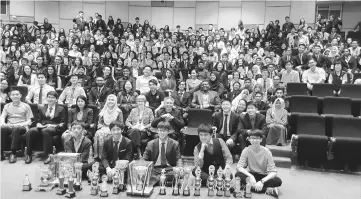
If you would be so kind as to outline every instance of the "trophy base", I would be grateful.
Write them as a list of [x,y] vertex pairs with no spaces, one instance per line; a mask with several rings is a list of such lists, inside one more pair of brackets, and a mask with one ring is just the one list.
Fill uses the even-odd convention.
[[247,193],[245,191],[244,195],[244,198],[251,198],[252,197],[252,193]]
[[81,185],[79,183],[78,185],[76,184],[73,185],[75,191],[81,191],[82,189]]
[[154,188],[152,187],[146,187],[145,186],[144,191],[140,191],[136,190],[136,186],[130,187],[132,186],[128,187],[127,188],[126,194],[132,196],[141,196],[148,197],[152,195]]
[[75,193],[76,192],[69,192],[64,196],[67,198],[74,198],[76,196]]
[[37,192],[43,191],[47,192],[51,191],[54,187],[54,184],[49,184],[47,185],[38,185],[35,190]]
[[31,188],[31,184],[27,184],[29,185],[23,185],[23,191],[29,191],[33,188]]
[[100,197],[108,197],[108,195],[107,191],[101,191],[100,193]]
[[61,188],[58,189],[56,194],[59,195],[63,195],[67,192],[66,191],[65,189],[59,189]]
[[173,189],[172,194],[174,196],[179,196],[180,194],[179,189],[175,189],[177,190]]
[[159,195],[166,195],[166,191],[165,187],[160,187]]
[[242,193],[240,192],[236,192],[235,194],[234,192],[234,197],[237,198],[242,198]]
[[195,190],[194,192],[194,196],[200,196],[200,190]]
[[183,190],[183,196],[190,196],[190,190],[189,189],[187,190]]
[[119,194],[119,188],[117,187],[113,187],[112,195],[113,194]]
[[119,191],[123,192],[124,191],[126,190],[126,185],[124,184],[120,184],[119,187]]
[[96,196],[94,195],[98,195],[98,188],[94,189],[95,188],[91,188],[91,193],[89,194]]
[[224,191],[224,196],[226,197],[230,197],[231,196],[230,191],[231,190],[228,190]]
[[214,190],[208,190],[208,196],[213,197],[214,195]]
[[216,195],[219,196],[223,196],[224,195],[224,191],[218,190]]

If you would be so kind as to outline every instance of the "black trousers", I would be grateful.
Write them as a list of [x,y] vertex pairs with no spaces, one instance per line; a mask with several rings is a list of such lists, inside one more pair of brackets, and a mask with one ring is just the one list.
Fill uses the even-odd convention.
[[[21,139],[21,135],[25,134],[27,130],[26,129],[24,126],[17,126],[13,127],[3,126],[1,128],[1,151],[7,150],[10,146],[10,149],[14,152],[19,149],[20,149]],[[9,140],[9,136],[11,136],[11,141]]]
[[[278,177],[277,176],[265,182],[263,188],[264,186],[264,190],[262,191],[265,191],[267,187],[277,187],[281,186],[282,182],[282,180]],[[241,183],[246,184],[246,179],[248,176],[240,172],[236,172],[235,177],[240,177],[241,179]],[[268,175],[266,175],[255,173],[251,173],[255,178],[257,182],[261,180],[262,179]]]
[[[235,143],[234,142],[234,146],[231,146],[227,145],[231,153],[233,154],[237,153],[232,149],[234,149],[236,146],[238,142],[240,150],[239,154],[241,154],[241,153],[245,147],[246,145],[245,139],[241,133],[239,133],[239,136],[238,134],[237,139]],[[222,134],[221,134],[217,133],[217,138],[222,138],[225,142],[231,137],[229,136],[226,137]],[[238,155],[238,150],[237,152]]]
[[26,142],[28,150],[28,155],[30,155],[32,154],[33,146],[33,140],[40,137],[40,135],[42,135],[43,143],[43,150],[46,156],[47,155],[52,153],[53,143],[53,137],[59,135],[61,135],[61,131],[59,128],[49,127],[45,128],[41,128],[33,127],[28,132],[26,136]]

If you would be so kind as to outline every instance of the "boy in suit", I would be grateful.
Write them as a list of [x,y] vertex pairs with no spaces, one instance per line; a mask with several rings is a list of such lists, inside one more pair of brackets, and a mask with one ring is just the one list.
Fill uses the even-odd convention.
[[104,77],[100,76],[99,75],[96,79],[96,82],[97,86],[92,88],[91,89],[88,95],[89,97],[89,103],[92,104],[100,106],[101,109],[104,106],[107,96],[112,93],[112,90],[104,85],[105,83]]

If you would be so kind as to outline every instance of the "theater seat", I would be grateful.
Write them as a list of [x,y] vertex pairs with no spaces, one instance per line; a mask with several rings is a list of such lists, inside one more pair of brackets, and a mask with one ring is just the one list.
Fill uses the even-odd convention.
[[304,96],[297,95],[290,97],[289,101],[290,107],[290,112],[293,113],[318,113],[318,98],[314,96]]
[[287,96],[302,95],[307,95],[307,84],[305,83],[297,83],[289,82],[291,83],[287,83]]
[[352,105],[352,101],[350,98],[344,97],[325,97],[323,101],[323,114],[333,114],[346,115],[350,115],[352,114],[351,109]]
[[361,85],[349,84],[343,84],[341,87],[340,96],[343,97],[347,97],[352,98],[361,99]]
[[313,85],[312,96],[321,97],[321,98],[323,97],[330,96],[334,96],[333,92],[334,86],[333,84],[321,83],[317,84],[315,84]]

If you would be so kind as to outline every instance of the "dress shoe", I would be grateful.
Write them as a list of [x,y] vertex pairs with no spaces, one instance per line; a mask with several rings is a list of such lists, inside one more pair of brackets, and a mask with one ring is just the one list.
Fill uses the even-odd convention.
[[1,161],[5,160],[5,156],[3,152],[1,152]]
[[30,155],[26,155],[25,158],[25,164],[30,164],[32,161],[32,156]]
[[9,159],[9,163],[15,163],[17,160],[17,158],[15,154],[11,154]]
[[51,161],[51,157],[49,156],[44,162],[44,164],[49,164]]

